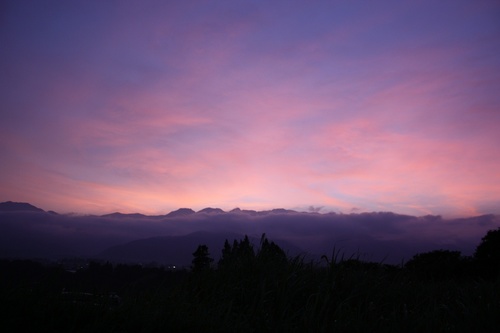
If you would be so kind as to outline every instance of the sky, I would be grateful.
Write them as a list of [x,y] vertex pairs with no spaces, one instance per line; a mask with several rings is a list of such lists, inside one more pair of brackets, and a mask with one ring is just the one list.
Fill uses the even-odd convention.
[[387,211],[418,216],[431,214],[453,217],[463,217],[500,212],[500,2],[492,1],[165,1],[6,1],[0,3],[0,201],[29,202],[46,210],[94,214],[112,212],[162,214],[184,206],[197,210],[207,207],[258,209],[284,208],[305,211],[352,213]]

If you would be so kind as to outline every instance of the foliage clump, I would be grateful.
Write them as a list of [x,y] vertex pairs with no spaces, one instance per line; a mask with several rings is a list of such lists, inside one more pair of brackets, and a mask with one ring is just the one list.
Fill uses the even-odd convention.
[[469,262],[468,258],[461,256],[461,251],[437,250],[433,251],[417,254],[405,264],[405,268],[420,278],[437,279],[447,279],[458,278],[467,274],[469,270]]
[[195,273],[196,272],[202,271],[210,269],[211,264],[213,260],[210,256],[210,254],[207,245],[202,244],[201,246],[200,244],[194,253],[193,252],[192,269]]
[[482,239],[480,243],[477,247],[474,254],[474,258],[478,264],[478,268],[485,278],[494,278],[499,276],[500,272],[500,228],[499,228],[495,230],[489,230],[485,236]]

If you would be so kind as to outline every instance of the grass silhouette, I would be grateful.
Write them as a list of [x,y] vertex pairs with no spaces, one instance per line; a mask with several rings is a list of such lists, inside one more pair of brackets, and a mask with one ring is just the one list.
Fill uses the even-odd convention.
[[[227,242],[220,262],[204,269],[173,271],[167,269],[93,262],[87,268],[71,273],[58,266],[46,266],[30,261],[1,261],[1,321],[4,331],[71,332],[105,331],[110,332],[181,332],[192,331],[215,332],[443,332],[495,332],[500,322],[500,278],[487,278],[475,273],[471,260],[459,260],[456,253],[440,252],[415,256],[412,264],[405,266],[394,266],[360,261],[356,256],[346,256],[335,248],[330,257],[324,256],[323,262],[306,262],[302,256],[287,258],[281,249],[263,235],[259,248],[255,249],[246,239]],[[467,265],[467,274],[442,274],[437,278],[428,278],[424,271],[443,259],[452,259],[453,268],[461,264]]]

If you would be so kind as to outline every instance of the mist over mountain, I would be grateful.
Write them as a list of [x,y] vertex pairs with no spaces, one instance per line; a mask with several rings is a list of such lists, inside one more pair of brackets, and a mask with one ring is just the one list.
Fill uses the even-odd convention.
[[209,250],[215,258],[219,255],[225,238],[241,239],[245,235],[258,240],[264,232],[269,239],[283,244],[286,248],[317,255],[331,255],[333,247],[347,256],[355,255],[364,260],[397,263],[410,258],[416,253],[438,249],[457,250],[466,255],[470,255],[486,232],[500,226],[500,217],[493,215],[484,215],[475,217],[455,219],[445,219],[439,216],[426,216],[418,217],[387,212],[348,214],[306,212],[278,209],[258,212],[249,210],[234,209],[228,212],[214,208],[203,209],[198,212],[185,208],[160,216],[114,213],[101,216],[90,215],[82,216],[50,213],[29,204],[8,202],[0,204],[0,257],[19,258],[58,258],[72,256],[111,258],[129,260],[172,262],[188,261],[198,243],[210,243]]

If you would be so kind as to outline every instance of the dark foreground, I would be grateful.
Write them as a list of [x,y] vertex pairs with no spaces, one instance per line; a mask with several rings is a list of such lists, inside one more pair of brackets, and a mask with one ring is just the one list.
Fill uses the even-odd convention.
[[212,263],[206,248],[199,247],[194,254],[193,270],[171,271],[167,269],[93,262],[85,268],[70,273],[60,265],[43,265],[34,261],[8,260],[0,261],[0,324],[2,332],[298,332],[497,332],[500,322],[500,280],[497,275],[487,273],[471,259],[464,258],[453,252],[437,251],[426,257],[416,257],[404,267],[400,267],[342,259],[339,252],[325,258],[322,265],[304,262],[301,258],[287,258],[281,250],[264,238],[257,252],[244,240],[226,245],[220,263]]

